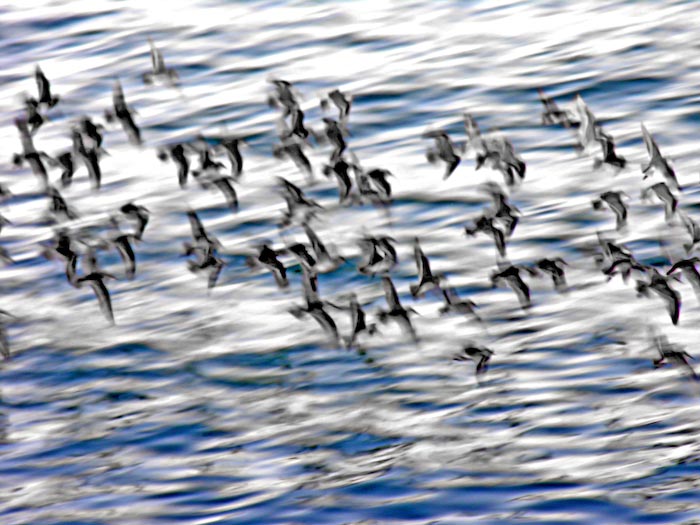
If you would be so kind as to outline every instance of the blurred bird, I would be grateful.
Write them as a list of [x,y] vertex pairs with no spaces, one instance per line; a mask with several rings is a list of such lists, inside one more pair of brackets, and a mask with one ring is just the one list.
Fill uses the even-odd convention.
[[567,128],[571,128],[575,119],[572,113],[565,110],[561,110],[553,99],[545,94],[541,88],[538,88],[539,97],[544,107],[542,115],[542,124],[545,125],[560,124]]
[[113,111],[105,110],[105,117],[108,122],[112,122],[115,117],[121,122],[122,127],[128,138],[129,142],[135,145],[142,145],[141,134],[133,119],[132,113],[126,102],[122,87],[120,82],[116,79],[113,89]]
[[59,96],[53,96],[51,93],[51,88],[50,83],[38,64],[35,68],[35,78],[37,86],[39,98],[36,102],[39,104],[44,104],[51,108],[55,106],[59,101]]
[[619,230],[626,226],[627,214],[628,212],[627,207],[622,200],[622,196],[629,196],[623,191],[608,191],[600,194],[599,198],[591,202],[594,209],[599,210],[602,208],[603,203],[607,204],[616,217],[616,229]]
[[158,151],[158,158],[165,163],[169,158],[176,164],[178,171],[178,183],[182,189],[186,186],[191,163],[185,154],[185,147],[181,144],[174,144]]
[[419,279],[419,284],[410,286],[410,291],[413,297],[419,297],[426,293],[426,292],[439,286],[440,278],[432,273],[428,259],[420,247],[419,239],[416,237],[414,240],[414,255],[418,271]]
[[447,180],[455,170],[461,161],[461,157],[456,154],[454,145],[445,131],[441,130],[425,131],[421,137],[435,140],[435,148],[427,150],[426,158],[431,164],[435,163],[439,159],[446,163],[446,169],[442,180]]
[[669,188],[665,182],[659,182],[641,191],[641,198],[644,200],[648,199],[650,191],[652,192],[664,203],[665,220],[668,222],[674,215],[677,207],[678,201]]
[[490,279],[494,287],[503,279],[509,287],[516,293],[520,304],[523,309],[527,309],[531,307],[530,290],[520,275],[522,269],[531,275],[536,276],[537,272],[525,266],[519,265],[510,265],[499,271],[494,272],[490,275]]
[[490,360],[494,352],[486,347],[474,345],[465,346],[462,350],[462,353],[455,355],[453,359],[457,361],[472,361],[476,363],[476,368],[475,373],[477,376],[482,375],[487,371]]
[[106,318],[111,324],[115,324],[111,301],[109,292],[104,283],[105,278],[117,279],[114,276],[105,272],[96,271],[82,277],[78,278],[76,282],[78,287],[82,287],[83,283],[88,283],[92,288],[98,300],[99,306]]
[[152,71],[144,73],[142,77],[145,84],[153,84],[157,78],[164,78],[168,81],[174,83],[179,79],[177,72],[171,68],[166,68],[164,59],[162,53],[157,48],[151,38],[148,38],[150,49],[150,53],[152,65]]
[[643,180],[649,177],[652,169],[658,170],[662,175],[671,185],[675,190],[682,190],[678,183],[675,172],[669,164],[667,160],[661,155],[658,145],[646,128],[642,122],[641,126],[644,142],[650,159],[648,164],[641,169],[644,175]]
[[389,276],[384,276],[382,279],[386,302],[389,308],[388,310],[379,310],[378,317],[380,322],[385,323],[388,318],[392,318],[404,329],[409,332],[414,342],[418,342],[418,337],[412,324],[409,317],[409,313],[418,313],[412,308],[405,309],[400,302],[394,284]]
[[329,109],[329,100],[339,109],[339,121],[341,125],[346,126],[350,111],[352,100],[352,96],[348,96],[342,93],[337,89],[334,90],[327,93],[327,98],[321,98],[320,106],[324,111]]

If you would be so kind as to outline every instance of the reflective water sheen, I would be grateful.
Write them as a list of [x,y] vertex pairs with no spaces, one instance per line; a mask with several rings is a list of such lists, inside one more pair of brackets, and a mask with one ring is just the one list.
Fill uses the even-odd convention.
[[[646,327],[650,324],[695,355],[700,308],[688,282],[673,284],[685,297],[679,325],[673,326],[659,297],[641,298],[617,276],[608,283],[591,258],[597,231],[608,231],[647,264],[664,259],[657,240],[663,235],[672,259],[687,236],[677,217],[667,226],[658,200],[641,201],[641,165],[648,160],[639,129],[642,120],[674,164],[684,190],[679,207],[699,221],[698,141],[700,36],[694,2],[378,2],[172,1],[167,2],[41,1],[3,3],[0,32],[1,180],[14,194],[0,209],[10,221],[0,240],[17,263],[0,268],[1,307],[19,317],[7,325],[13,357],[0,367],[0,521],[4,524],[77,524],[236,523],[293,524],[700,523],[698,386],[676,366],[654,369]],[[131,146],[119,126],[107,125],[102,191],[92,193],[84,167],[63,194],[87,224],[103,221],[130,199],[151,209],[152,220],[137,251],[137,278],[127,281],[116,251],[100,256],[104,267],[121,278],[109,283],[117,325],[108,326],[89,288],[75,289],[66,282],[61,263],[42,258],[40,243],[53,235],[45,198],[29,168],[15,168],[9,159],[21,146],[12,120],[21,114],[21,93],[36,93],[32,72],[38,62],[62,99],[34,138],[38,148],[52,154],[70,147],[70,126],[84,113],[101,121],[118,77],[145,137],[142,149]],[[269,272],[251,271],[243,260],[261,238],[283,245],[277,225],[285,206],[274,187],[277,175],[299,184],[328,209],[312,224],[351,261],[319,279],[322,296],[339,301],[355,290],[370,315],[385,304],[380,280],[357,275],[358,239],[363,233],[389,234],[398,241],[400,265],[392,274],[404,304],[416,307],[417,346],[390,322],[358,352],[333,347],[316,323],[299,321],[286,311],[300,300],[300,275],[292,270],[289,290],[278,290]],[[531,279],[533,307],[525,314],[507,287],[490,288],[497,255],[488,236],[465,237],[463,229],[489,202],[477,185],[502,176],[486,168],[477,171],[469,154],[448,181],[442,181],[442,168],[426,162],[424,130],[444,127],[459,144],[465,141],[462,112],[472,112],[482,130],[497,129],[511,140],[527,163],[527,179],[510,196],[524,215],[507,249],[511,261],[521,264],[556,255],[568,260],[569,293],[554,293],[550,279]],[[320,183],[309,188],[292,162],[273,159],[277,113],[266,104],[270,77],[292,80],[301,94],[308,124],[321,130],[319,95],[336,87],[354,95],[348,144],[365,165],[391,169],[396,196],[389,215],[370,206],[339,208],[333,182],[318,175],[330,146],[308,150]],[[245,175],[238,187],[241,211],[231,215],[218,192],[178,187],[175,168],[156,159],[156,147],[202,133],[245,135]],[[579,92],[630,163],[626,171],[592,170],[592,157],[577,155],[570,130],[541,126],[538,86],[567,108]],[[435,295],[413,301],[407,289],[417,278],[411,243],[416,234],[435,269],[478,305],[484,324],[456,315],[440,317]],[[186,208],[193,207],[225,247],[227,264],[218,286],[208,294],[205,277],[188,272],[180,247],[190,237]],[[181,78],[181,89],[142,85],[141,76],[150,66],[147,38],[152,37]],[[629,227],[616,236],[612,213],[592,210],[590,200],[611,188],[630,194]],[[477,381],[473,365],[451,359],[469,340],[494,349],[490,370]],[[344,335],[349,330],[349,316],[333,312]],[[305,240],[295,227],[284,234],[288,240]]]

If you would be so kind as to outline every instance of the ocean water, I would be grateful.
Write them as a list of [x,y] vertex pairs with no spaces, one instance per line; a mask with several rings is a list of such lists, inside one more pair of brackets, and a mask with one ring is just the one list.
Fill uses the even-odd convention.
[[[592,258],[598,231],[630,247],[639,261],[664,268],[682,256],[688,236],[677,216],[667,223],[658,199],[641,200],[640,191],[661,177],[641,178],[648,157],[640,134],[643,121],[672,162],[683,188],[679,208],[699,221],[700,24],[693,2],[261,1],[172,1],[165,3],[128,1],[8,2],[0,4],[1,183],[14,193],[0,208],[11,223],[1,230],[0,243],[16,261],[0,267],[0,307],[17,317],[6,322],[12,358],[0,364],[0,524],[446,524],[700,523],[700,414],[698,385],[677,365],[654,369],[650,327],[697,356],[698,301],[689,282],[671,282],[684,298],[679,324],[673,326],[660,297],[640,298],[618,275],[608,282]],[[106,124],[102,190],[93,192],[83,166],[63,195],[81,216],[69,228],[101,224],[131,199],[152,211],[143,242],[136,244],[137,277],[128,281],[115,250],[100,252],[101,265],[120,279],[108,282],[117,325],[107,323],[89,287],[75,289],[66,282],[63,265],[40,255],[57,226],[48,215],[48,200],[30,169],[11,165],[21,145],[13,120],[22,115],[22,94],[36,94],[33,72],[38,63],[61,99],[35,137],[37,148],[53,154],[70,148],[70,129],[83,114],[102,124],[118,77],[143,133],[143,147],[131,146],[118,124]],[[313,320],[297,320],[287,310],[302,301],[299,266],[290,268],[290,287],[280,291],[269,272],[247,268],[244,260],[264,238],[279,246],[306,239],[300,227],[278,228],[285,205],[275,186],[279,175],[299,185],[326,208],[311,224],[324,241],[334,244],[349,262],[318,279],[322,297],[339,302],[356,292],[370,318],[384,305],[381,280],[357,274],[362,234],[391,235],[397,242],[400,263],[391,273],[404,305],[416,308],[417,344],[390,322],[355,351],[335,346]],[[530,278],[533,307],[523,312],[512,290],[488,281],[498,262],[493,243],[487,236],[465,237],[464,229],[491,203],[479,187],[485,181],[503,182],[498,171],[476,167],[469,151],[450,179],[442,180],[443,167],[427,163],[425,130],[444,128],[459,146],[465,142],[462,113],[472,113],[482,130],[507,135],[527,164],[526,179],[509,192],[523,216],[508,246],[508,260],[522,265],[558,255],[567,261],[568,292],[556,293],[549,278]],[[331,150],[327,144],[308,148],[317,183],[310,186],[291,161],[272,157],[280,113],[267,105],[271,77],[293,81],[310,127],[322,130],[319,96],[336,87],[353,96],[348,145],[364,166],[390,169],[395,196],[389,212],[369,206],[338,207],[335,185],[320,174]],[[246,138],[244,175],[237,187],[241,211],[232,215],[219,192],[178,186],[175,165],[157,160],[156,148],[199,135],[232,134]],[[567,109],[579,93],[629,162],[625,170],[592,169],[594,155],[576,153],[574,131],[541,124],[540,87]],[[417,281],[412,242],[417,235],[434,269],[477,305],[483,323],[456,314],[439,316],[440,298],[430,294],[414,301],[408,287]],[[186,209],[197,209],[207,229],[221,240],[226,264],[217,287],[208,292],[206,277],[188,271],[181,244],[190,239]],[[145,86],[140,77],[150,69],[149,36],[180,75],[180,87]],[[590,201],[609,189],[629,194],[629,226],[617,233],[613,213],[593,210]],[[489,371],[477,379],[473,364],[452,359],[469,342],[493,349]],[[349,314],[332,311],[343,335],[349,333]]]

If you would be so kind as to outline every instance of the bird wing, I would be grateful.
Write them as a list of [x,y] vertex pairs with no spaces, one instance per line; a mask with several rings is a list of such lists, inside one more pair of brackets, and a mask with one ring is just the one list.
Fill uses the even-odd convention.
[[384,277],[382,278],[386,301],[391,310],[401,307],[397,293],[394,285],[390,277]]
[[225,177],[214,179],[213,184],[222,192],[230,208],[234,211],[238,211],[238,199],[237,194],[230,179]]
[[530,305],[530,292],[529,288],[523,280],[522,278],[517,275],[509,278],[507,281],[511,287],[518,297],[518,299],[522,306],[525,307]]

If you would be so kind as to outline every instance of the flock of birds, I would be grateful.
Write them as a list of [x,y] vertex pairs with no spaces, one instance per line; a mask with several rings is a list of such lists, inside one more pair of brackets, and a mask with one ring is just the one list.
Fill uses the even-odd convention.
[[[117,278],[100,267],[98,253],[114,247],[124,261],[126,278],[133,279],[136,273],[135,243],[142,241],[151,216],[148,209],[130,201],[109,217],[108,232],[97,236],[83,228],[72,228],[70,223],[80,216],[49,178],[49,168],[60,168],[59,186],[69,186],[78,167],[85,166],[94,191],[100,189],[104,126],[118,120],[132,145],[142,146],[141,133],[118,80],[113,87],[113,109],[104,112],[105,125],[84,116],[71,130],[72,147],[52,157],[34,147],[34,137],[45,121],[45,113],[60,102],[38,65],[35,74],[39,98],[25,97],[26,116],[15,120],[23,149],[12,158],[16,166],[27,164],[43,185],[56,226],[54,238],[43,247],[44,256],[64,262],[67,281],[75,288],[90,285],[108,322],[115,323],[107,280]],[[295,184],[279,176],[278,188],[287,206],[278,227],[301,227],[310,243],[287,243],[280,249],[267,242],[246,258],[248,266],[270,271],[280,289],[288,287],[290,266],[300,272],[304,303],[288,309],[297,319],[312,317],[336,344],[359,349],[359,338],[374,336],[379,325],[393,319],[416,343],[419,339],[410,316],[418,312],[402,304],[390,274],[399,262],[393,237],[365,235],[359,240],[363,255],[356,268],[363,275],[381,277],[387,307],[379,310],[371,321],[354,293],[340,304],[320,298],[317,274],[333,271],[349,263],[332,245],[325,245],[310,224],[325,209]],[[486,166],[503,174],[506,188],[491,181],[480,186],[493,202],[464,232],[468,237],[479,234],[493,238],[499,266],[489,277],[494,287],[504,283],[512,289],[524,311],[531,306],[530,290],[524,276],[548,275],[557,291],[566,292],[566,262],[560,258],[543,258],[530,265],[512,264],[507,261],[507,247],[523,214],[509,201],[508,190],[525,180],[526,165],[509,140],[498,134],[482,134],[472,115],[464,114],[466,143],[458,148],[444,129],[424,132],[422,139],[435,141],[426,156],[430,163],[444,163],[444,179],[450,177],[469,151],[473,152],[476,170]],[[322,174],[337,181],[340,206],[373,206],[388,211],[392,202],[391,172],[382,168],[365,169],[347,144],[352,96],[334,89],[320,100],[326,115],[335,106],[338,118],[323,117],[325,129],[319,133],[306,125],[295,86],[285,80],[271,79],[270,105],[280,111],[278,130],[279,142],[272,150],[275,158],[291,160],[311,185],[314,181],[312,165],[304,150],[314,142],[333,146]],[[700,240],[700,227],[679,208],[675,192],[682,192],[673,169],[644,125],[640,128],[650,160],[642,170],[645,179],[657,173],[665,179],[642,190],[643,200],[654,194],[664,205],[667,222],[678,216],[690,235],[685,257],[678,260],[665,272],[637,260],[629,249],[599,233],[599,247],[595,255],[598,266],[609,280],[619,273],[626,282],[634,274],[636,292],[641,296],[657,295],[666,303],[673,325],[679,322],[681,296],[671,285],[679,270],[700,297],[700,276],[695,265],[700,259],[691,255]],[[175,164],[179,186],[185,188],[191,178],[204,187],[220,190],[233,214],[240,207],[236,189],[243,173],[242,140],[235,136],[198,138],[158,149],[158,159]],[[540,90],[543,105],[542,124],[560,126],[576,131],[578,151],[582,154],[599,149],[602,155],[594,159],[593,170],[608,166],[616,171],[626,169],[627,161],[616,153],[613,137],[604,131],[580,96],[576,96],[574,110],[562,109]],[[429,293],[438,294],[444,302],[439,313],[467,315],[482,323],[475,311],[476,304],[450,287],[444,274],[434,273],[417,237],[413,244],[418,280],[409,290],[416,300]],[[189,271],[207,274],[209,289],[215,286],[226,263],[221,242],[205,228],[195,210],[187,210],[193,240],[183,245]],[[658,352],[655,367],[670,362],[682,365],[697,380],[688,353],[654,331],[652,339]],[[607,206],[616,217],[616,230],[625,228],[628,210],[624,191],[605,191],[591,202],[596,211]],[[178,83],[178,73],[166,67],[161,53],[150,40],[152,70],[142,76],[145,84],[161,81],[172,86]],[[467,344],[454,359],[475,361],[477,376],[486,372],[494,351],[478,344]],[[0,350],[5,358],[11,357],[6,326],[12,315],[0,310]],[[341,337],[332,310],[350,312],[351,333]],[[12,199],[12,192],[0,184],[0,202]],[[0,244],[0,258],[8,265],[14,260]],[[0,214],[0,229],[11,222]],[[288,254],[296,263],[282,262]]]

